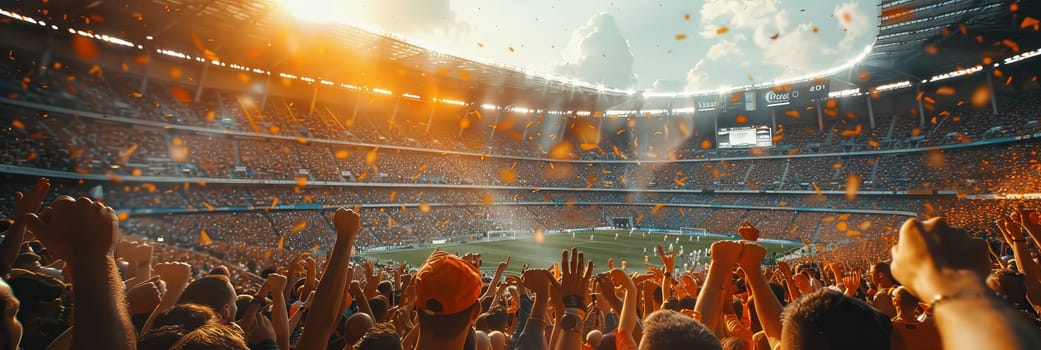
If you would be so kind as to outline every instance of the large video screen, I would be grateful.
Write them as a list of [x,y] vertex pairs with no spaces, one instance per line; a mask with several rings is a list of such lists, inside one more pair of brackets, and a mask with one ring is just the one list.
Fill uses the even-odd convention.
[[721,149],[732,148],[772,147],[772,130],[769,126],[761,125],[759,126],[725,127],[717,129],[717,147]]

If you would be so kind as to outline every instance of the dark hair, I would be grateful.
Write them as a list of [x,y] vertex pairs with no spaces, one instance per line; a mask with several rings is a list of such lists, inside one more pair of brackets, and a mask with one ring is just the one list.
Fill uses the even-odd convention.
[[696,298],[688,295],[689,296],[685,296],[679,300],[679,305],[680,309],[685,309],[694,310],[697,300]]
[[751,348],[750,344],[742,339],[737,337],[725,337],[720,341],[722,349],[729,350],[750,350]]
[[157,315],[153,323],[153,327],[174,326],[182,327],[187,333],[205,325],[213,324],[218,322],[218,317],[212,309],[206,306],[192,303],[186,303],[184,304],[179,304],[168,310]]
[[182,327],[174,325],[166,325],[168,326],[157,327],[150,330],[137,339],[137,350],[168,350],[189,332]]
[[487,312],[487,318],[488,328],[494,331],[496,330],[501,331],[505,330],[508,326],[509,319],[509,315],[507,311],[504,307],[500,306],[495,306]]
[[196,280],[189,284],[179,299],[177,304],[192,303],[203,305],[211,308],[215,312],[220,314],[223,308],[236,298],[235,291],[230,288],[230,281],[228,277],[224,275],[209,275]]
[[247,350],[249,349],[241,335],[230,326],[215,324],[211,324],[199,328],[188,333],[171,347],[170,350]]
[[653,350],[678,349],[721,349],[721,344],[718,338],[702,324],[692,318],[671,310],[660,310],[652,313],[643,320],[643,334],[641,339],[640,348]]
[[885,262],[879,262],[872,265],[872,273],[881,274],[888,279],[891,283],[898,283],[894,276],[892,274],[891,269],[889,264]]
[[368,303],[373,314],[374,323],[380,323],[386,321],[387,317],[388,307],[388,303],[386,298],[382,295],[378,295],[374,297],[369,299]]
[[805,295],[788,306],[783,313],[782,341],[791,349],[815,349],[819,348],[855,350],[860,349],[890,349],[889,338],[892,331],[892,326],[889,317],[875,310],[865,302],[844,295],[836,291],[827,288]]
[[385,349],[394,350],[401,350],[402,346],[400,337],[392,326],[388,323],[380,323],[369,329],[357,343],[353,347],[354,350],[381,350]]
[[441,315],[429,315],[423,312],[418,312],[418,322],[422,334],[431,334],[439,338],[449,338],[461,335],[470,328],[472,315],[476,308],[480,307],[479,302],[475,302],[470,307],[462,311],[453,314]]

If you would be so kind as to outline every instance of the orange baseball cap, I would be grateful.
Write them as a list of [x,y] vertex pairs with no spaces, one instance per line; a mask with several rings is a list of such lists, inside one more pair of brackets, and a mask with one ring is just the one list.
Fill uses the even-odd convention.
[[417,306],[420,311],[430,315],[447,315],[461,312],[469,308],[477,302],[480,294],[483,282],[481,275],[477,268],[468,262],[456,256],[436,249],[419,270],[416,276],[416,284]]

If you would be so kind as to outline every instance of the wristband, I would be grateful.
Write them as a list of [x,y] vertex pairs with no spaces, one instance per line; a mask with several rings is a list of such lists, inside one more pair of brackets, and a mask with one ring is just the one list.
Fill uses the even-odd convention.
[[583,312],[586,311],[585,298],[580,295],[569,295],[562,299],[563,303],[566,308],[580,308]]
[[986,291],[962,291],[951,294],[940,294],[935,296],[928,304],[928,309],[935,311],[935,307],[952,300],[963,299],[989,299],[994,296],[994,294]]

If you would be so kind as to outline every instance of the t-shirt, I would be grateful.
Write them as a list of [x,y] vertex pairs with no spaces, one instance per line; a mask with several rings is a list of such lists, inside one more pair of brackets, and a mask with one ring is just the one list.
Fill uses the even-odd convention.
[[893,331],[890,342],[893,350],[913,349],[916,350],[943,349],[939,333],[934,323],[929,321],[925,322],[910,322],[894,319],[892,322]]
[[[635,341],[631,335],[633,331],[618,328],[616,332],[615,341],[616,350],[637,350],[638,347]],[[627,336],[623,336],[624,333]]]

